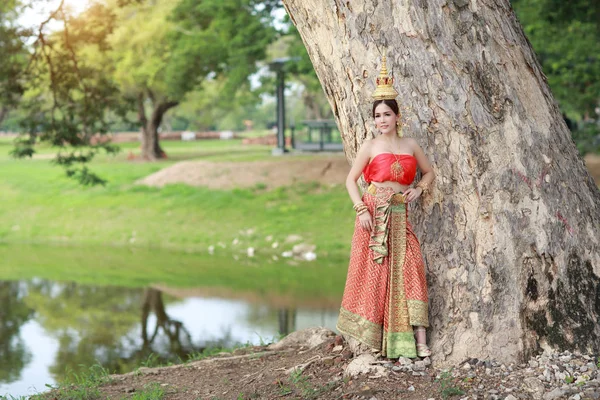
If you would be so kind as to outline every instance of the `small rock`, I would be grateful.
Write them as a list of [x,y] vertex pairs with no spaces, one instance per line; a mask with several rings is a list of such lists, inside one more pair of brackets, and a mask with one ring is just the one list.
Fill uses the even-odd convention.
[[349,377],[354,377],[360,375],[360,374],[375,373],[376,376],[385,376],[388,372],[384,367],[377,365],[372,365],[376,360],[372,354],[368,353],[364,353],[353,359],[344,371],[344,376]]
[[334,347],[333,347],[332,351],[335,352],[341,352],[343,350],[343,346],[339,345]]
[[485,371],[485,372],[487,375],[491,375],[491,371],[492,372],[490,368],[486,368]]
[[400,357],[398,360],[398,363],[401,365],[410,365],[412,364],[412,360],[408,358],[404,357]]
[[568,391],[562,388],[556,388],[553,390],[543,395],[543,400],[553,400],[561,398],[568,394]]
[[530,360],[528,364],[529,366],[529,367],[533,368],[537,368],[539,367],[539,363],[538,362],[534,360]]
[[488,389],[488,393],[493,394],[498,394],[498,391],[494,389],[490,389],[489,391]]
[[469,363],[465,363],[462,367],[463,370],[471,370],[472,367],[471,366]]
[[424,362],[422,361],[417,361],[414,363],[413,370],[416,371],[424,371],[426,368],[426,366]]
[[562,362],[566,363],[571,361],[572,359],[573,358],[569,355],[563,355],[565,356],[561,356],[560,355],[559,360]]
[[576,394],[569,399],[573,400],[581,400],[581,396],[578,394]]
[[392,371],[396,372],[400,372],[404,369],[402,367],[398,366],[393,366],[392,369]]
[[302,236],[294,234],[293,234],[286,236],[285,242],[288,243],[296,242],[302,240]]
[[135,392],[135,388],[131,387],[129,387],[125,389],[125,393],[133,393]]
[[511,394],[507,395],[509,396],[506,396],[504,400],[519,400],[516,397]]
[[407,390],[410,391],[415,391],[414,385],[413,387],[412,385],[408,387]]
[[524,379],[523,383],[526,390],[532,393],[533,398],[537,400],[541,399],[544,394],[545,390],[544,384],[538,379],[533,377],[529,377]]
[[580,372],[586,372],[588,371],[588,367],[586,366],[581,366],[579,369]]

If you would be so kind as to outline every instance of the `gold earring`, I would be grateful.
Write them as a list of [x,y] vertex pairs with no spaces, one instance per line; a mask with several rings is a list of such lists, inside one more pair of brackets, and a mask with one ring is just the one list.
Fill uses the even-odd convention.
[[403,133],[401,124],[399,120],[397,122],[397,133],[398,137],[402,138],[403,137]]

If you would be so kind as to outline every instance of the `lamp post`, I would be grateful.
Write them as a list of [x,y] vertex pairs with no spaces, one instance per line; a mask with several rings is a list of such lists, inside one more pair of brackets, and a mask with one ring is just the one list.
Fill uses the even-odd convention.
[[277,103],[277,148],[273,150],[273,154],[282,154],[290,151],[286,149],[285,136],[285,92],[285,64],[290,61],[295,61],[299,59],[298,57],[286,57],[284,58],[278,58],[272,61],[269,65],[272,71],[276,72],[277,78],[277,87],[276,91]]

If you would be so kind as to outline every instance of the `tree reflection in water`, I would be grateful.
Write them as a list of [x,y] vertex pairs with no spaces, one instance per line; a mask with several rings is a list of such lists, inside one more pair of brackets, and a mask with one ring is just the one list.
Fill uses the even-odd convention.
[[31,353],[26,347],[20,334],[20,329],[33,315],[33,310],[27,306],[24,300],[27,292],[25,286],[19,282],[11,281],[13,282],[0,282],[0,383],[10,383],[19,379],[22,370],[31,361]]
[[[153,289],[139,289],[116,287],[86,286],[73,283],[59,283],[42,281],[28,284],[29,293],[25,302],[37,312],[37,319],[49,335],[57,339],[59,347],[55,362],[50,368],[51,375],[58,381],[63,381],[68,371],[79,371],[82,366],[89,367],[98,363],[112,373],[123,373],[131,371],[143,364],[148,364],[149,360],[154,364],[173,362],[187,359],[187,355],[198,350],[200,346],[194,347],[190,335],[181,322],[172,319],[167,315],[161,291]],[[155,314],[157,323],[152,335],[148,338],[147,327],[151,313]]]
[[285,336],[292,332],[296,331],[296,309],[286,308],[279,308],[278,311],[278,316],[279,336]]
[[[180,321],[172,319],[167,315],[162,297],[162,292],[156,289],[150,288],[145,290],[142,306],[141,333],[143,345],[142,346],[142,352],[152,352],[152,346],[160,330],[164,333],[168,339],[170,353],[177,355],[182,361],[194,350],[190,333],[183,325]],[[153,312],[156,318],[156,323],[154,331],[152,335],[148,338],[148,323],[151,312]]]

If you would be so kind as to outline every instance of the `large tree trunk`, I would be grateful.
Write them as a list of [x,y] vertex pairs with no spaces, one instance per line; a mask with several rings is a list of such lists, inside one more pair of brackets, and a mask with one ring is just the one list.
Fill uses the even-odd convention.
[[456,362],[471,357],[519,361],[546,346],[600,352],[600,195],[576,149],[531,48],[507,0],[408,0],[398,1],[284,0],[285,7],[299,30],[332,107],[342,134],[347,158],[352,161],[361,143],[374,133],[370,98],[386,47],[389,67],[395,78],[408,135],[415,137],[433,162],[437,177],[432,197],[412,208],[412,219],[420,239],[427,266],[430,295],[430,340],[437,361]]
[[166,157],[165,153],[160,146],[158,130],[161,124],[165,113],[170,109],[178,105],[180,103],[173,101],[157,102],[153,101],[153,111],[149,120],[146,116],[144,102],[144,98],[141,93],[138,98],[138,117],[141,127],[141,137],[142,158],[146,160],[153,161]]

